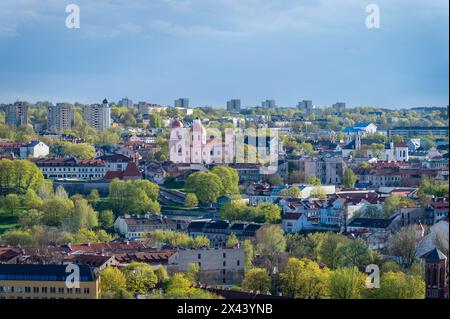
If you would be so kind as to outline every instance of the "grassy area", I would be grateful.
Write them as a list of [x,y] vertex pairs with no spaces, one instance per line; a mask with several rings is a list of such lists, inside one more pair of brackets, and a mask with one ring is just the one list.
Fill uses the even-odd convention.
[[169,180],[170,181],[166,181],[163,185],[165,188],[170,189],[178,190],[184,192],[184,182],[177,182]]
[[9,229],[15,228],[18,226],[17,219],[17,218],[10,216],[0,215],[0,235]]

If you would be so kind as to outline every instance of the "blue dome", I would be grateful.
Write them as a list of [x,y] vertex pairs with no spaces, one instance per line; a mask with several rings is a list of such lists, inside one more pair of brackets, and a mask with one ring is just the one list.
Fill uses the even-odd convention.
[[103,100],[103,104],[108,104],[108,102],[106,98]]

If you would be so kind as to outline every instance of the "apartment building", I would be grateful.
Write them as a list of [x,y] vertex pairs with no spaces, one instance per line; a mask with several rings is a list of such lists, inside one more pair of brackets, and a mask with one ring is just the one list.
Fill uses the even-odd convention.
[[157,230],[164,230],[181,231],[187,227],[187,223],[183,223],[182,221],[177,221],[173,219],[169,218],[165,216],[155,215],[135,216],[125,215],[126,216],[116,218],[114,225],[116,232],[128,239],[134,239],[145,238],[146,235],[152,233]]
[[75,115],[73,105],[66,103],[57,103],[56,105],[52,105],[48,107],[48,123],[47,127],[50,132],[57,133],[67,130],[71,129],[74,124],[75,120]]
[[342,158],[343,157],[324,157],[320,158],[312,157],[303,157],[293,160],[288,160],[295,168],[304,174],[305,178],[311,175],[315,176],[320,179],[322,184],[333,184],[337,185],[342,184],[342,179],[344,170],[346,169],[346,165]]
[[79,287],[71,287],[65,282],[74,283],[71,279],[74,273],[70,266],[75,264],[66,265],[42,264],[0,264],[0,299],[99,299],[99,278],[89,265],[77,265],[79,272]]
[[396,127],[388,130],[388,136],[391,140],[394,136],[398,135],[402,137],[406,140],[410,138],[421,137],[426,137],[430,135],[437,137],[439,136],[444,137],[449,137],[449,127],[423,127],[413,126],[411,127]]
[[233,99],[227,102],[227,111],[232,112],[240,112],[241,106],[241,100],[237,99]]
[[199,279],[200,283],[211,285],[241,285],[244,275],[245,252],[243,248],[234,247],[236,248],[208,248],[194,249],[178,250],[176,258],[170,260],[167,268],[170,273],[175,273],[180,272],[185,273],[189,270],[189,265],[196,262],[200,266]]
[[52,179],[71,179],[94,180],[100,180],[104,178],[106,171],[105,161],[99,160],[80,160],[73,158],[44,158],[40,159],[31,159],[41,171],[45,178]]
[[5,114],[6,118],[6,124],[10,126],[14,126],[27,125],[29,121],[28,111],[29,105],[28,103],[24,102],[15,102],[15,103],[11,105],[7,105]]
[[84,119],[87,121],[88,125],[100,131],[106,130],[111,127],[111,110],[106,99],[104,99],[102,104],[94,104],[86,106],[83,113]]

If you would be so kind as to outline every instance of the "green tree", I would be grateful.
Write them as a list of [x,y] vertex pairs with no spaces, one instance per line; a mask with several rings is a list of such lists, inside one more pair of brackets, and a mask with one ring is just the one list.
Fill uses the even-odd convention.
[[155,269],[154,272],[157,278],[157,283],[160,287],[161,286],[169,280],[169,275],[166,268],[162,266]]
[[38,196],[34,190],[30,188],[26,192],[23,196],[22,199],[22,205],[29,209],[39,209],[43,204],[43,199]]
[[91,229],[98,225],[98,221],[97,214],[85,199],[80,199],[75,201],[73,211],[68,219],[68,223],[72,230],[77,231],[82,228]]
[[31,209],[22,212],[19,217],[19,224],[23,227],[31,227],[33,226],[42,224],[42,221],[44,213],[35,209]]
[[192,243],[192,248],[197,248],[210,247],[210,240],[205,236],[196,236]]
[[140,294],[147,294],[149,290],[155,286],[158,280],[158,279],[150,265],[145,263],[134,262],[125,266],[124,270],[124,274],[126,279],[126,283],[127,289],[131,292],[136,292]]
[[61,154],[65,156],[74,157],[78,159],[92,159],[96,156],[96,152],[94,147],[90,144],[84,143],[78,143],[64,142],[60,150]]
[[271,279],[266,269],[262,268],[254,268],[246,272],[244,279],[242,284],[245,291],[251,291],[255,292],[259,291],[261,293],[265,293],[269,292],[271,285]]
[[341,247],[348,243],[349,240],[345,237],[341,235],[333,233],[327,233],[320,246],[319,255],[321,261],[328,267],[332,269],[335,269],[341,266],[343,262],[343,257],[341,253]]
[[114,222],[114,213],[110,210],[104,210],[99,212],[98,220],[102,227],[106,228],[110,228],[113,226]]
[[268,223],[277,223],[281,221],[281,210],[279,205],[272,204],[266,203],[261,203],[256,207],[257,215],[260,215],[264,217],[264,218],[263,222]]
[[323,199],[327,198],[327,195],[324,188],[320,186],[316,186],[312,191],[311,190],[310,197]]
[[59,185],[55,190],[55,197],[59,198],[57,199],[65,200],[69,198],[68,194],[63,186]]
[[87,195],[87,199],[91,205],[95,207],[95,205],[99,202],[100,198],[100,195],[97,189],[92,189],[88,196]]
[[235,233],[231,233],[228,237],[226,243],[226,247],[228,248],[232,248],[237,246],[238,244],[239,246],[239,241]]
[[263,228],[260,234],[257,239],[257,249],[259,254],[263,259],[267,267],[265,268],[272,270],[277,263],[278,256],[285,251],[286,247],[286,240],[284,236],[284,233],[281,227],[274,225],[270,225]]
[[215,166],[211,171],[211,173],[217,175],[219,178],[221,182],[223,188],[222,189],[222,195],[229,194],[238,194],[239,192],[238,184],[239,182],[239,177],[237,171],[237,170],[223,166]]
[[115,296],[122,290],[126,290],[126,277],[118,268],[108,267],[100,272],[100,285],[101,297],[107,299],[111,299]]
[[302,194],[299,188],[297,187],[291,187],[291,188],[280,191],[279,195],[283,197],[294,198],[302,198]]
[[21,245],[23,246],[32,245],[34,240],[32,235],[29,231],[25,230],[16,229],[12,229],[7,231],[2,235],[1,240],[3,244],[7,245],[16,246]]
[[330,290],[330,297],[333,299],[360,299],[362,291],[365,289],[365,275],[360,272],[355,266],[351,268],[339,268],[332,272],[330,276],[329,288]]
[[247,271],[252,268],[252,264],[255,253],[254,245],[253,245],[251,241],[247,239],[243,241],[243,248],[245,252],[245,258],[244,265],[244,269]]
[[342,264],[347,267],[356,267],[362,269],[368,264],[371,258],[371,251],[364,241],[365,240],[359,239],[355,239],[357,240],[352,240],[338,247],[338,252],[341,256]]
[[425,299],[425,282],[421,277],[417,276],[412,276],[406,275],[401,272],[389,272],[382,275],[380,279],[380,289],[365,289],[366,298],[377,299]]
[[386,199],[384,203],[384,209],[386,216],[386,217],[390,217],[402,207],[415,207],[415,205],[414,201],[406,197],[401,197],[396,195],[392,195],[387,198]]
[[187,277],[193,285],[197,285],[200,281],[200,267],[198,263],[191,263],[188,265],[188,269],[186,275]]
[[381,267],[381,273],[384,274],[390,272],[401,272],[402,270],[401,266],[396,262],[394,261],[387,261],[383,263]]
[[285,268],[284,272],[280,274],[280,278],[284,295],[296,298],[325,298],[329,296],[329,290],[328,285],[330,274],[330,270],[326,267],[321,269],[316,262],[306,259],[290,258]]
[[223,187],[221,179],[215,174],[211,173],[200,172],[196,172],[189,175],[185,183],[185,188],[188,192],[195,193],[198,199],[203,202],[210,203],[216,203],[219,196],[223,195]]
[[343,183],[346,188],[354,188],[357,180],[357,176],[355,174],[352,169],[348,168],[344,171],[343,178]]
[[399,263],[407,269],[413,264],[416,258],[417,254],[418,245],[422,239],[421,232],[416,229],[415,224],[410,226],[404,227],[397,231],[397,232],[390,236],[387,242],[387,249],[390,254],[399,258]]
[[385,148],[384,144],[372,143],[369,147],[370,152],[372,153],[374,157],[379,158],[377,159],[381,158],[381,156]]
[[9,194],[4,197],[2,205],[8,213],[12,216],[14,216],[17,211],[19,210],[20,206],[20,199],[18,195],[14,194]]
[[321,185],[321,181],[314,175],[313,176],[312,174],[307,177],[307,183],[314,186],[319,186]]
[[185,202],[184,203],[185,207],[193,208],[198,206],[198,201],[197,196],[193,193],[187,193],[185,198]]

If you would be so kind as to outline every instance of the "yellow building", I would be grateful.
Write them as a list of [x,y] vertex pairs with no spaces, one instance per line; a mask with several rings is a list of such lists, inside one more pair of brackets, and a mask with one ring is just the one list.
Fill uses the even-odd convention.
[[[99,278],[90,266],[86,265],[76,265],[80,271],[73,272],[67,265],[50,265],[18,264],[0,264],[0,299],[99,299]],[[73,282],[79,282],[78,288]]]

